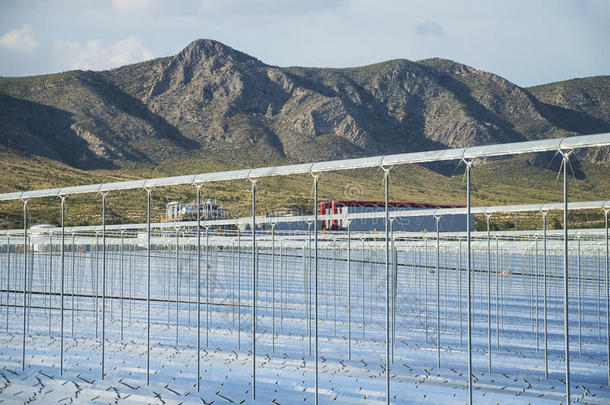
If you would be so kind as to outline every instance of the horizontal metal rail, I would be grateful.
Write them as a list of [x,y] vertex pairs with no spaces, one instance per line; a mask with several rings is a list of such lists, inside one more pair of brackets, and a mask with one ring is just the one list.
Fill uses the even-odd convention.
[[278,176],[315,173],[376,167],[388,167],[397,165],[423,163],[501,156],[550,151],[567,151],[581,148],[605,146],[610,145],[610,132],[601,134],[585,135],[543,140],[480,146],[410,153],[331,161],[228,171],[129,181],[87,185],[0,194],[0,201],[21,200],[91,193],[104,193],[112,191],[140,189],[149,189],[159,187],[237,180],[242,180]]
[[[475,207],[471,208],[471,214],[513,213],[518,212],[547,212],[563,209],[563,203],[548,203],[544,204],[536,204],[497,206]],[[465,207],[459,208],[419,209],[395,210],[389,212],[390,220],[406,217],[431,216],[464,215],[466,211]],[[383,210],[373,212],[367,212],[340,214],[330,214],[318,215],[318,220],[347,220],[382,219],[385,214]],[[301,216],[256,216],[256,223],[273,225],[283,223],[305,223],[314,221],[314,215],[305,215]],[[610,200],[598,200],[600,201],[572,202],[568,204],[568,210],[581,210],[604,209],[610,208]],[[207,227],[234,225],[250,225],[252,221],[252,216],[233,219],[200,221],[202,226]],[[151,223],[151,229],[169,229],[183,227],[197,227],[197,221],[174,221],[166,222]],[[147,223],[139,223],[137,224],[128,224],[106,225],[106,231],[114,231],[146,229]],[[102,230],[102,224],[93,226],[85,226],[65,227],[65,232],[69,233],[82,231],[93,232]],[[32,229],[32,232],[49,233],[56,233],[61,231],[60,227]],[[0,235],[5,234],[23,234],[22,229],[0,231]]]

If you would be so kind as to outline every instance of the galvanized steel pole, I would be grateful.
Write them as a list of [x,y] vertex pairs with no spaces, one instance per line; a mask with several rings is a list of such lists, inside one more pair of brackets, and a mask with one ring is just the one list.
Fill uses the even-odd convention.
[[102,338],[101,369],[101,379],[104,380],[105,372],[105,327],[106,305],[106,193],[102,193],[102,241],[102,314]]
[[315,389],[314,404],[317,405],[319,400],[318,396],[319,394],[319,383],[318,374],[319,370],[318,357],[319,352],[318,343],[318,175],[312,173],[314,181],[314,311],[315,323],[314,328],[315,350]]
[[607,364],[608,366],[608,382],[610,382],[610,287],[608,284],[608,280],[610,277],[610,262],[609,260],[610,246],[608,243],[608,213],[609,209],[604,208],[604,225],[606,229],[606,340],[608,360]]
[[23,210],[24,214],[24,251],[23,249],[24,257],[24,266],[23,297],[23,329],[22,352],[22,370],[25,370],[26,337],[27,315],[27,259],[28,237],[27,231],[28,225],[28,209],[27,211],[28,200],[23,200],[24,208]]
[[546,224],[548,212],[546,211],[542,211],[543,221],[543,261],[544,259],[543,268],[543,294],[544,316],[544,347],[545,369],[545,378],[548,378],[548,338],[547,315],[547,268],[548,264],[547,257],[547,228]]
[[390,271],[389,262],[390,258],[389,249],[390,245],[389,232],[389,228],[390,224],[389,219],[389,168],[382,167],[384,172],[385,194],[385,276],[385,317],[386,357],[385,361],[386,365],[385,371],[386,377],[386,404],[390,404],[390,322]]
[[175,291],[176,311],[176,345],[178,345],[179,329],[179,271],[180,267],[179,256],[179,233],[177,228],[176,230],[175,245],[176,253],[175,257],[176,261],[175,286],[176,293]]
[[436,272],[435,276],[436,284],[436,318],[437,340],[437,367],[440,368],[440,275],[439,277],[440,269],[440,222],[441,216],[435,214],[436,230]]
[[567,166],[569,163],[569,156],[572,151],[562,152],[563,158],[563,201],[564,205],[563,210],[563,220],[564,224],[563,237],[564,244],[563,249],[564,284],[563,298],[564,302],[564,328],[565,350],[565,374],[566,396],[566,401],[567,405],[570,405],[570,364],[569,341],[569,306],[568,297],[569,280],[568,247],[568,175]]
[[347,304],[348,308],[348,360],[351,360],[351,221],[347,219],[347,272],[348,294],[348,300]]
[[487,296],[487,308],[488,312],[487,316],[488,320],[488,372],[491,373],[492,371],[492,365],[491,356],[492,352],[491,345],[491,250],[490,246],[491,242],[490,235],[490,222],[491,214],[485,214],[486,218],[487,234]]
[[120,285],[121,305],[121,315],[120,334],[120,338],[123,342],[124,334],[124,321],[123,323],[124,317],[124,230],[121,230],[120,254],[120,275],[121,281]]
[[256,305],[257,295],[257,287],[256,283],[257,279],[256,268],[257,261],[256,240],[256,179],[250,179],[252,186],[252,257],[253,255],[252,262],[252,399],[256,400],[256,327],[257,309]]
[[60,303],[61,321],[60,330],[61,328],[60,337],[60,375],[63,375],[64,351],[64,297],[65,263],[65,202],[66,196],[60,196],[61,202],[61,279],[60,286],[61,290],[60,295]]
[[468,160],[464,160],[466,167],[467,197],[467,215],[466,219],[467,235],[467,316],[468,320],[467,335],[468,379],[468,401],[469,405],[472,405],[472,385],[473,381],[472,374],[472,308],[471,291],[472,287],[471,282],[471,236],[470,223],[471,201],[471,184],[470,175],[472,162]]
[[150,386],[150,315],[151,279],[151,189],[144,189],[147,193],[147,357],[146,364],[147,368],[146,373],[146,384]]
[[201,190],[202,184],[196,184],[197,192],[197,385],[197,392],[200,392],[200,382],[201,378],[200,374],[201,358],[201,335],[200,331],[201,327]]

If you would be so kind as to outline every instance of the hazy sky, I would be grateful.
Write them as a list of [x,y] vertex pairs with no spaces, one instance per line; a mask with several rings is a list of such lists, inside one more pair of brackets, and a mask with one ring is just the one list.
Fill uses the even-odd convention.
[[526,86],[577,77],[610,74],[610,0],[470,0],[419,1],[411,0],[304,0],[0,0],[0,75],[7,76],[42,74],[75,69],[101,70],[148,59],[175,54],[196,38],[215,39],[273,65],[286,66],[293,65],[327,67],[359,66],[397,58],[416,60],[431,57],[447,58],[498,74],[522,86]]

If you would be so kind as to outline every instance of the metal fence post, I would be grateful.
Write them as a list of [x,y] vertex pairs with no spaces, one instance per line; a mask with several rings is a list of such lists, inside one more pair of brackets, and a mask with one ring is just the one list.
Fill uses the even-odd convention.
[[27,317],[27,265],[28,231],[27,233],[28,225],[28,200],[24,198],[23,203],[24,209],[23,207],[24,241],[24,246],[23,250],[24,260],[24,264],[23,297],[23,329],[22,352],[22,370],[25,370],[26,337]]
[[472,384],[473,380],[472,375],[472,307],[471,292],[472,288],[471,281],[471,233],[470,226],[471,204],[471,182],[470,175],[472,163],[470,160],[464,160],[466,167],[467,207],[467,216],[466,220],[467,234],[467,314],[468,322],[467,333],[468,381],[468,403],[472,405]]
[[569,156],[572,151],[560,151],[563,157],[563,220],[564,224],[563,237],[563,263],[564,289],[563,293],[564,307],[564,328],[565,350],[565,374],[566,396],[566,403],[569,405],[571,400],[570,395],[570,364],[569,341],[569,290],[569,275],[568,252],[568,175],[567,166],[569,163]]

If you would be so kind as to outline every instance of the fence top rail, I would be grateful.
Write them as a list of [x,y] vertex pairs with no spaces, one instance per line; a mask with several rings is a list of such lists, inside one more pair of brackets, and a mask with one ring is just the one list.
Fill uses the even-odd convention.
[[610,133],[574,136],[561,138],[471,147],[389,155],[321,162],[228,171],[159,178],[56,188],[8,193],[0,194],[0,201],[24,200],[47,197],[54,197],[78,194],[95,193],[103,193],[112,191],[142,189],[179,185],[200,184],[211,182],[254,179],[275,176],[319,173],[333,171],[397,165],[468,159],[550,151],[571,150],[580,148],[606,146],[610,144]]
[[[471,208],[471,214],[486,214],[491,215],[504,213],[527,212],[546,212],[562,210],[564,206],[563,203],[547,203],[543,204],[534,204],[503,206],[487,206]],[[388,213],[391,221],[399,220],[406,217],[466,215],[466,207],[458,208],[444,208],[393,210]],[[347,221],[384,219],[385,215],[384,210],[369,212],[361,212],[342,214],[318,214],[318,221],[339,220]],[[259,227],[264,224],[273,226],[283,223],[313,223],[314,215],[300,215],[298,216],[256,216],[256,223]],[[202,227],[252,225],[252,216],[222,220],[204,220],[200,222]],[[600,201],[568,202],[568,210],[581,210],[604,209],[610,208],[610,201],[598,200]],[[195,228],[198,221],[168,221],[151,223],[151,229]],[[130,230],[142,230],[147,229],[147,223],[134,223],[132,224],[122,224],[106,225],[106,232],[118,232]],[[101,225],[83,226],[65,227],[63,231],[67,233],[92,232],[98,232],[103,230],[102,224]],[[61,232],[61,227],[50,227],[38,229],[30,229],[30,232],[48,234]],[[0,235],[23,234],[22,229],[0,231]]]

